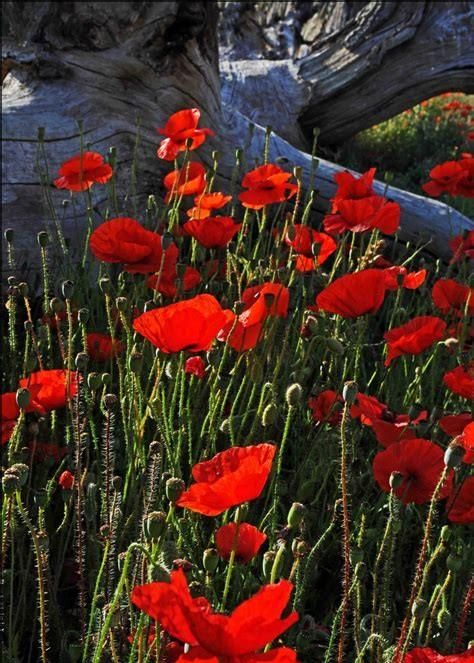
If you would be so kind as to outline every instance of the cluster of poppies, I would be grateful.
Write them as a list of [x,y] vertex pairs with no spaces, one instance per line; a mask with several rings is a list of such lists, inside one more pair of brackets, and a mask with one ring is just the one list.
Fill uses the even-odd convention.
[[[89,246],[94,257],[103,263],[118,264],[142,286],[160,294],[160,305],[132,311],[131,327],[140,343],[147,341],[162,355],[184,354],[183,371],[203,382],[208,374],[207,352],[219,344],[240,356],[275,340],[274,330],[288,318],[293,303],[293,280],[316,277],[316,292],[305,289],[305,322],[298,342],[333,323],[337,326],[354,319],[367,324],[402,295],[420,299],[430,292],[430,312],[382,329],[377,346],[384,346],[384,356],[376,349],[389,379],[404,361],[441,345],[452,364],[442,377],[447,396],[468,402],[474,399],[474,362],[465,359],[474,335],[469,319],[474,312],[474,289],[454,278],[438,278],[428,291],[428,269],[410,270],[370,251],[355,271],[336,276],[339,264],[362,233],[369,243],[380,234],[393,237],[400,225],[400,206],[374,191],[375,168],[357,177],[346,171],[334,175],[337,188],[320,230],[303,220],[298,224],[296,210],[264,239],[274,247],[278,259],[270,265],[272,276],[259,282],[239,280],[239,300],[232,307],[226,297],[218,299],[207,287],[212,280],[224,282],[234,268],[227,254],[247,239],[254,216],[264,221],[272,204],[282,206],[300,197],[300,180],[273,163],[265,163],[244,174],[238,195],[213,190],[214,177],[191,154],[214,132],[199,127],[200,111],[194,108],[175,112],[159,132],[163,137],[156,156],[176,165],[163,179],[164,203],[173,211],[168,222],[149,229],[136,219],[123,215],[103,221],[90,235]],[[207,596],[193,596],[183,567],[170,572],[170,582],[153,582],[135,586],[130,596],[133,604],[152,618],[170,638],[177,663],[296,663],[296,652],[288,647],[270,645],[298,621],[298,613],[286,611],[294,584],[287,580],[267,584],[228,614],[215,611]],[[379,447],[372,461],[373,483],[386,493],[393,492],[404,505],[429,503],[438,487],[437,498],[445,501],[445,514],[450,523],[467,524],[474,522],[474,476],[458,482],[451,465],[441,486],[437,486],[448,462],[444,447],[419,432],[428,421],[438,430],[447,447],[461,454],[464,465],[474,464],[474,422],[466,404],[463,412],[442,412],[436,417],[425,408],[398,414],[375,396],[358,390],[348,411],[352,421],[372,432]],[[193,483],[173,497],[173,506],[211,518],[236,508],[235,522],[223,522],[213,534],[217,553],[222,560],[247,564],[258,555],[268,536],[252,523],[241,520],[239,507],[260,497],[269,481],[277,446],[269,442],[228,448],[192,466]],[[41,416],[69,405],[78,393],[78,373],[59,369],[41,370],[19,380],[19,391],[2,394],[2,445],[10,439],[22,412]],[[109,181],[114,172],[99,153],[87,151],[62,164],[55,186],[77,192]],[[473,196],[474,158],[465,153],[459,161],[448,162],[433,169],[424,190],[430,195]],[[330,387],[313,394],[306,402],[315,427],[329,429],[340,424],[345,400],[333,382]],[[88,356],[95,362],[107,362],[123,355],[125,347],[118,313],[114,318],[115,335],[94,330],[84,337]],[[463,265],[474,256],[474,232],[451,239],[452,263]],[[455,659],[425,647],[408,652],[403,663],[452,663]],[[66,492],[74,487],[74,476],[68,469],[59,476],[58,485]],[[57,312],[54,318],[44,322],[59,330],[65,315]],[[240,203],[240,219],[233,218]],[[469,651],[456,659],[469,659]],[[326,274],[320,267],[330,264]]]

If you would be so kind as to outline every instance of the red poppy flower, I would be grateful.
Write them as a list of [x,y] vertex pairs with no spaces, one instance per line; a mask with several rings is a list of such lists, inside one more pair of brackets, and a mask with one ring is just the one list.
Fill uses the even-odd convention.
[[381,196],[372,196],[367,198],[338,200],[337,205],[337,212],[325,216],[323,223],[325,231],[332,234],[339,234],[345,231],[358,232],[363,232],[374,229],[378,229],[385,234],[393,234],[398,230],[400,219],[400,208],[398,204],[393,202],[388,202]]
[[241,322],[240,317],[229,311],[226,323],[220,331],[217,337],[219,341],[226,341],[232,348],[238,352],[243,352],[255,348],[263,336],[263,332],[264,322],[258,322],[254,324],[249,324]]
[[[293,238],[291,240],[287,234],[285,241],[289,246],[291,246],[298,255],[296,262],[296,269],[303,272],[308,271],[312,271],[317,266],[322,265],[337,248],[337,244],[333,238],[326,234],[318,232],[307,226],[297,224],[292,227]],[[315,244],[320,246],[316,256],[313,253],[313,248]]]
[[206,172],[204,166],[197,162],[189,162],[180,169],[175,170],[167,174],[164,179],[163,183],[168,192],[165,197],[165,202],[169,202],[172,197],[194,194],[202,194],[206,187],[206,182],[205,178]]
[[56,444],[37,442],[31,442],[28,446],[31,455],[34,456],[34,460],[41,462],[51,459],[57,463],[59,462],[67,455],[68,451],[65,447],[60,447]]
[[351,318],[374,313],[380,308],[383,302],[386,290],[385,278],[381,278],[380,271],[376,269],[369,269],[358,272],[347,274],[335,280],[316,296],[316,309],[340,315],[345,318]]
[[404,354],[416,355],[422,353],[423,351],[442,339],[446,329],[446,323],[438,317],[432,316],[419,316],[414,318],[405,324],[390,330],[383,335],[387,343],[388,352],[384,365],[389,366],[393,359]]
[[[405,504],[411,503],[420,504],[430,501],[444,468],[444,454],[442,449],[428,440],[419,438],[405,440],[391,445],[376,454],[373,461],[373,470],[375,479],[383,491],[390,492],[390,477],[393,472],[398,472],[404,477],[400,486],[394,491],[398,498]],[[438,499],[442,499],[448,496],[451,490],[452,476],[452,471],[440,491]]]
[[88,189],[95,183],[105,184],[112,177],[113,171],[109,164],[104,163],[104,159],[99,153],[87,151],[75,156],[62,164],[59,170],[59,177],[54,182],[57,188],[73,191],[84,191]]
[[454,393],[470,400],[474,399],[474,362],[470,362],[465,369],[463,366],[459,366],[445,374],[443,378],[444,384]]
[[[136,220],[125,217],[118,217],[102,223],[92,234],[90,240],[90,248],[95,257],[105,262],[114,263],[123,263],[125,271],[132,273],[148,273],[160,270],[163,258],[162,239],[161,235],[147,230]],[[178,250],[175,244],[171,244],[166,250],[163,268],[170,268],[176,264],[178,254]]]
[[69,399],[73,398],[77,394],[78,382],[76,372],[59,369],[54,369],[50,370],[44,370],[32,373],[29,377],[23,378],[19,381],[20,387],[26,388],[30,391],[31,397],[31,406],[35,407],[38,411],[46,412],[64,407],[67,405]]
[[422,285],[426,280],[427,270],[423,269],[415,272],[408,272],[406,268],[399,266],[392,266],[384,270],[386,281],[386,286],[388,290],[396,290],[401,287],[412,290],[416,289]]
[[63,471],[58,480],[58,485],[64,490],[71,490],[74,485],[74,475],[70,471],[66,470],[67,471]]
[[[148,277],[147,282],[148,287],[159,292],[165,296],[171,298],[176,296],[178,291],[178,277],[175,264],[159,272]],[[201,282],[201,275],[197,269],[187,266],[181,281],[181,291],[186,292],[196,287]]]
[[165,353],[173,353],[185,350],[196,353],[209,349],[217,335],[218,331],[224,326],[227,318],[219,303],[212,295],[202,294],[190,299],[146,312],[133,321],[133,328],[161,351]]
[[434,167],[429,173],[431,180],[421,186],[428,195],[436,197],[444,193],[448,193],[454,196],[458,195],[470,198],[474,196],[474,158],[469,155],[457,161],[448,161]]
[[382,419],[373,420],[372,428],[379,444],[385,448],[402,440],[413,439],[417,437],[416,431],[410,427],[409,422],[405,421],[388,422]]
[[206,366],[204,361],[201,357],[197,356],[193,356],[188,358],[185,363],[184,368],[185,373],[193,375],[202,380],[205,376],[205,372]]
[[291,173],[286,172],[277,166],[272,164],[268,164],[259,167],[247,173],[242,180],[242,186],[248,190],[240,193],[238,197],[244,207],[257,210],[262,208],[269,204],[282,202],[292,197],[297,191],[297,185],[287,181],[291,178]]
[[350,414],[352,418],[359,418],[361,422],[366,425],[371,426],[373,421],[382,417],[388,408],[385,404],[380,402],[376,397],[367,395],[360,392],[356,395],[356,400],[350,409]]
[[459,663],[465,659],[467,663],[474,660],[474,649],[472,648],[462,654],[443,655],[430,648],[422,647],[417,647],[406,654],[403,660],[403,663]]
[[104,362],[121,354],[124,345],[117,339],[112,339],[112,337],[108,335],[100,333],[89,333],[87,336],[87,351],[92,360],[100,362]]
[[472,416],[469,412],[465,412],[458,415],[447,415],[441,418],[438,423],[440,428],[448,435],[451,437],[455,437],[462,434],[463,431],[466,426],[473,421]]
[[273,650],[264,654],[256,654],[294,624],[298,619],[297,612],[292,612],[282,620],[281,615],[288,603],[293,586],[290,582],[283,580],[278,583],[264,586],[254,596],[240,604],[230,615],[214,613],[205,597],[191,598],[184,572],[180,569],[171,573],[170,583],[157,582],[135,587],[132,592],[131,599],[134,604],[153,618],[174,638],[190,645],[190,653],[178,660],[197,662],[227,659],[233,663],[250,663],[250,661],[288,663],[296,663],[296,653],[291,657],[279,657],[278,652],[291,652],[285,648]]
[[220,192],[213,192],[196,196],[194,200],[195,206],[186,212],[187,216],[194,219],[200,219],[205,218],[211,215],[212,210],[221,208],[227,204],[232,199],[232,195],[226,195]]
[[309,397],[308,404],[312,412],[313,420],[317,423],[327,423],[331,425],[337,425],[341,418],[342,413],[339,404],[342,403],[342,397],[333,390],[326,390],[313,397]]
[[189,235],[196,239],[201,245],[207,248],[225,247],[232,239],[242,226],[242,224],[234,222],[233,217],[217,216],[215,217],[209,217],[200,220],[194,219],[186,222],[183,227],[185,234]]
[[220,527],[215,534],[215,540],[217,549],[219,554],[223,559],[228,560],[235,546],[235,559],[241,563],[246,563],[252,560],[257,554],[260,548],[267,539],[266,535],[253,525],[244,522],[239,524],[234,522]]
[[167,137],[161,142],[157,152],[157,156],[162,159],[170,161],[174,160],[178,154],[186,149],[186,141],[189,141],[188,146],[188,150],[194,150],[204,143],[206,136],[215,134],[212,130],[204,128],[199,130],[197,127],[201,114],[199,109],[194,108],[178,111],[170,116],[164,128],[159,128],[157,132]]
[[462,316],[467,307],[469,313],[474,313],[474,288],[459,283],[452,279],[440,279],[433,285],[432,292],[432,298],[435,305],[442,313],[454,313]]
[[467,464],[474,464],[474,423],[469,423],[464,429],[462,433],[456,439],[456,443],[458,443],[465,449],[465,454],[463,458],[463,462]]
[[9,392],[1,395],[1,446],[8,442],[15,427],[17,419],[20,413],[20,410],[16,401],[16,392]]
[[333,177],[338,186],[333,200],[332,211],[334,214],[338,209],[338,204],[341,200],[366,198],[374,195],[373,186],[372,187],[376,169],[372,168],[357,178],[348,171],[336,173]]
[[176,504],[201,514],[211,516],[218,515],[230,507],[239,505],[258,497],[262,491],[269,476],[276,447],[271,444],[264,443],[245,447],[233,447],[214,456],[211,460],[202,462],[194,466],[192,474],[196,482],[178,498]]
[[465,479],[459,492],[455,487],[446,506],[447,517],[450,521],[459,524],[470,524],[474,523],[474,475]]
[[450,261],[451,264],[458,261],[464,256],[465,256],[471,259],[474,258],[474,230],[468,231],[466,236],[460,235],[453,238],[448,242],[453,254],[453,256]]

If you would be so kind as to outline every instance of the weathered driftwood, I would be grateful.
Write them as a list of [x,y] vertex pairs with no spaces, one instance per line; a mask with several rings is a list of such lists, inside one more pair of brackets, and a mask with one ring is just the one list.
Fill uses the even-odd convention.
[[[155,128],[161,125],[169,114],[183,107],[198,106],[203,111],[202,126],[210,126],[218,133],[199,151],[204,163],[211,165],[211,151],[219,148],[224,178],[231,173],[235,146],[245,146],[248,120],[236,111],[237,101],[225,96],[229,104],[222,106],[219,87],[215,4],[202,2],[126,3],[45,3],[7,3],[16,40],[4,43],[3,128],[3,225],[15,228],[15,244],[19,266],[34,263],[36,233],[52,222],[50,214],[42,204],[42,194],[36,161],[38,151],[37,136],[39,127],[45,127],[45,146],[50,166],[49,181],[53,179],[61,162],[79,151],[79,120],[83,121],[85,146],[103,153],[112,145],[118,150],[118,189],[123,194],[128,191],[132,158],[138,131],[140,135],[136,192],[131,192],[122,212],[132,212],[132,193],[140,211],[148,194],[161,195],[160,168],[170,168],[156,159],[156,147],[159,141]],[[402,225],[404,235],[412,238],[432,234],[431,251],[445,257],[447,236],[473,227],[469,220],[438,202],[391,190],[391,197],[400,201],[404,209]],[[302,165],[306,177],[311,157],[280,138],[273,137],[271,147],[271,157],[286,156],[291,164]],[[341,168],[321,161],[316,183],[319,193],[315,206],[321,211],[335,190],[331,174]],[[66,236],[74,240],[78,225],[84,224],[84,210],[78,203],[74,213],[71,205],[64,209],[63,223]],[[248,151],[258,157],[263,147],[264,130],[256,125]],[[57,210],[68,194],[51,186],[50,192]],[[282,104],[280,113],[291,106]]]
[[[474,92],[474,6],[472,2],[343,2],[224,2],[221,23],[221,62],[223,62],[224,92],[233,98],[239,111],[258,122],[271,125],[276,132],[301,147],[300,135],[291,125],[295,115],[310,141],[313,127],[320,128],[320,142],[335,145],[364,129],[395,115],[421,101],[444,91]],[[264,99],[261,112],[255,108],[254,98]],[[289,104],[285,97],[293,90],[294,103]],[[267,76],[272,64],[275,68],[272,77]],[[289,114],[282,112],[286,106],[292,106]],[[284,100],[279,99],[278,87]]]

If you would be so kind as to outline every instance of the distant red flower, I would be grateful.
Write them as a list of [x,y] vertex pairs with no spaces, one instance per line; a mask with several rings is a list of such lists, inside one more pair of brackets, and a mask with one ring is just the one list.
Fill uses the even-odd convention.
[[461,489],[454,488],[446,506],[447,517],[452,522],[459,524],[474,524],[474,475],[466,478],[463,483]]
[[463,366],[459,366],[445,374],[443,378],[444,384],[454,393],[468,399],[474,399],[474,362],[470,362],[465,369]]
[[296,194],[297,189],[297,185],[288,182],[292,175],[273,164],[267,164],[259,167],[247,173],[242,180],[242,187],[248,190],[239,194],[239,199],[245,207],[258,210],[269,204],[283,202]]
[[450,263],[456,262],[465,256],[471,259],[474,258],[474,230],[472,230],[467,232],[467,236],[461,235],[457,236],[451,239],[448,243],[453,253],[453,257],[451,258]]
[[34,456],[35,461],[42,462],[51,459],[57,463],[67,455],[68,451],[66,447],[60,447],[56,444],[39,442],[31,442],[28,446],[31,456]]
[[[327,234],[318,232],[307,226],[296,224],[292,228],[293,237],[291,240],[288,234],[284,240],[298,255],[296,262],[296,269],[303,272],[307,271],[311,271],[317,266],[322,265],[337,248],[337,244],[335,240]],[[314,245],[319,246],[316,255],[312,253]]]
[[[217,549],[219,554],[223,559],[228,560],[234,547],[236,551],[235,560],[241,563],[246,563],[252,560],[257,554],[263,543],[267,540],[267,536],[256,527],[248,523],[244,523],[237,524],[234,522],[220,527],[215,534],[215,540]],[[238,531],[236,536],[237,527]]]
[[242,223],[235,223],[233,218],[222,216],[210,216],[203,219],[192,219],[184,224],[183,229],[186,234],[193,237],[203,246],[207,248],[225,247],[232,239],[242,226]]
[[99,153],[87,151],[77,155],[62,164],[59,170],[60,177],[53,181],[57,188],[73,191],[84,191],[88,189],[95,183],[104,184],[112,177],[113,171],[109,164],[104,163],[104,159]]
[[448,193],[453,196],[474,197],[474,158],[469,155],[457,161],[448,161],[434,167],[429,173],[431,180],[421,186],[428,195],[436,197],[444,193]]
[[30,391],[31,397],[31,401],[30,405],[34,407],[39,411],[46,412],[64,407],[67,405],[69,399],[73,398],[77,394],[78,382],[76,372],[59,369],[53,369],[51,370],[44,370],[32,373],[29,377],[20,379],[19,383],[20,387],[26,388]]
[[178,660],[182,663],[202,663],[207,661],[215,663],[219,660],[235,663],[248,663],[252,661],[264,663],[296,663],[296,653],[292,650],[285,648],[272,649],[267,653],[256,654],[294,624],[298,619],[297,612],[292,612],[282,620],[281,615],[288,603],[293,585],[284,579],[276,584],[265,585],[252,597],[242,603],[229,615],[214,613],[208,601],[204,597],[192,598],[189,590],[184,572],[180,569],[171,573],[171,582],[157,582],[135,587],[131,594],[132,602],[156,621],[174,638],[190,645],[190,651]]
[[355,232],[364,232],[369,230],[378,229],[385,234],[392,234],[396,232],[399,226],[400,216],[400,208],[398,204],[393,202],[388,202],[381,196],[371,196],[366,198],[337,200],[337,212],[325,216],[323,224],[327,233],[338,234],[348,231]]
[[466,660],[466,663],[472,662],[474,654],[474,649],[470,649],[462,654],[443,655],[430,648],[422,647],[417,647],[406,654],[403,660],[403,663],[459,663],[462,661]]
[[9,392],[1,395],[1,408],[0,412],[1,416],[1,446],[8,442],[15,427],[20,410],[16,402],[16,392]]
[[384,337],[387,342],[388,353],[384,365],[389,366],[393,359],[405,354],[416,355],[421,353],[443,338],[446,328],[446,323],[438,317],[432,316],[418,316],[403,325],[392,329],[385,333]]
[[87,333],[87,351],[92,360],[100,362],[104,362],[121,354],[123,350],[123,344],[117,339],[113,339],[110,335],[99,333]]
[[58,485],[64,490],[71,490],[74,485],[74,475],[70,471],[66,470],[67,471],[63,471],[58,480]]
[[372,196],[374,195],[373,186],[373,180],[377,169],[371,168],[357,178],[348,171],[336,173],[333,178],[338,185],[333,201],[332,212],[337,212],[339,201],[350,199],[360,199]]
[[[444,468],[444,454],[442,449],[428,440],[420,438],[403,440],[377,453],[373,461],[374,478],[384,492],[390,492],[390,477],[393,472],[398,472],[404,477],[400,486],[394,491],[398,498],[405,504],[411,503],[420,504],[430,501]],[[437,499],[442,499],[448,496],[451,490],[452,476],[452,471],[441,490]]]
[[309,398],[308,405],[312,412],[313,420],[317,423],[327,423],[331,425],[337,425],[341,418],[341,412],[340,403],[342,403],[342,397],[333,390],[324,390],[316,396]]
[[[165,296],[171,298],[176,296],[178,291],[178,277],[175,264],[169,268],[164,269],[160,272],[153,274],[147,278],[147,284],[148,287],[159,292]],[[199,271],[192,267],[186,266],[181,282],[181,291],[186,292],[196,287],[201,281],[201,276]]]
[[212,295],[202,294],[188,300],[182,301],[144,313],[133,321],[133,328],[161,351],[165,353],[173,353],[185,350],[197,353],[210,348],[218,332],[224,325],[227,318],[219,303]]
[[403,287],[410,290],[418,289],[426,280],[427,270],[423,269],[415,272],[408,272],[406,268],[398,266],[387,267],[384,271],[386,280],[386,287],[390,290],[395,290],[399,287]]
[[158,132],[167,137],[161,142],[157,152],[157,156],[162,159],[170,161],[175,159],[179,152],[186,150],[186,141],[189,141],[188,146],[188,150],[193,150],[199,147],[205,141],[206,136],[215,134],[211,129],[198,129],[197,127],[201,114],[199,109],[195,108],[181,110],[175,113],[170,116],[164,128],[159,128]]
[[340,315],[345,318],[352,318],[367,314],[373,314],[380,308],[383,303],[386,290],[386,284],[378,269],[368,269],[358,272],[347,274],[335,280],[316,296],[316,306],[320,310]]
[[189,162],[180,169],[172,171],[165,176],[163,183],[168,192],[165,198],[165,202],[169,202],[172,197],[195,194],[202,194],[206,187],[206,182],[205,178],[206,172],[205,168],[198,162]]
[[193,356],[188,358],[185,363],[184,368],[185,373],[196,376],[197,378],[202,379],[205,377],[205,370],[206,366],[204,361],[201,357],[197,356]]
[[[146,229],[136,220],[126,217],[118,217],[102,223],[92,234],[90,238],[90,248],[95,257],[105,262],[114,263],[122,263],[126,272],[133,273],[140,273],[144,274],[158,271],[162,265],[163,257],[162,236]],[[173,243],[166,249],[163,268],[170,268],[176,264],[178,253],[177,246]]]
[[461,284],[454,280],[445,278],[439,280],[433,285],[432,292],[432,298],[435,305],[442,313],[454,313],[462,316],[467,304],[467,312],[474,313],[474,288]]
[[194,466],[192,474],[196,482],[178,498],[176,504],[189,510],[209,516],[218,515],[229,508],[257,498],[261,493],[269,476],[276,447],[271,444],[264,443],[245,447],[233,447],[216,455],[210,460],[201,462]]
[[462,434],[463,431],[466,426],[473,421],[471,413],[466,412],[456,415],[446,415],[440,419],[438,423],[440,428],[448,435],[451,437],[455,437]]
[[213,192],[196,196],[194,200],[195,206],[186,212],[187,216],[194,219],[200,219],[205,218],[211,215],[212,210],[219,209],[226,205],[232,199],[232,195],[226,195],[220,192]]

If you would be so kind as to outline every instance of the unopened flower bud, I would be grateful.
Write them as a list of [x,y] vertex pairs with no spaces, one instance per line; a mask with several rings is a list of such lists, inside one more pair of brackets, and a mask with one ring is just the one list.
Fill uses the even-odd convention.
[[109,393],[104,395],[104,405],[107,410],[110,411],[114,410],[117,406],[118,400],[117,396],[114,394]]
[[110,294],[111,292],[111,282],[109,278],[107,277],[102,277],[99,281],[99,287],[102,293],[105,294]]
[[88,353],[81,352],[76,355],[75,360],[75,365],[78,371],[83,372],[87,369],[89,358],[87,354]]
[[88,322],[90,315],[89,309],[84,307],[78,310],[78,320],[81,324],[85,324]]
[[101,374],[101,381],[103,386],[107,386],[111,384],[112,379],[110,373],[105,372]]
[[219,560],[219,556],[217,550],[214,548],[209,548],[204,551],[203,556],[203,566],[205,570],[209,573],[214,573],[217,567]]
[[61,289],[62,295],[66,300],[71,299],[74,293],[74,283],[70,280],[66,280],[61,284]]
[[458,554],[452,553],[448,555],[446,561],[446,565],[449,571],[456,573],[460,571],[462,567],[463,563],[462,559]]
[[24,388],[19,388],[16,392],[16,402],[19,408],[23,410],[26,409],[30,402],[30,393],[28,389]]
[[274,424],[277,418],[278,414],[278,409],[275,403],[269,403],[265,408],[262,414],[262,425],[265,427],[270,426]]
[[465,455],[465,451],[464,447],[456,443],[456,438],[448,447],[445,452],[444,457],[444,462],[447,467],[452,468],[456,468],[460,466],[462,462]]
[[448,338],[442,342],[446,348],[452,351],[456,350],[459,346],[459,339],[453,337],[449,337],[451,338]]
[[66,470],[67,471],[62,472],[58,480],[58,485],[64,490],[70,490],[73,488],[74,484],[74,476],[70,471]]
[[294,502],[291,507],[287,517],[287,523],[288,527],[293,528],[298,527],[301,523],[304,517],[306,512],[306,508],[302,503]]
[[29,468],[25,463],[16,463],[6,470],[6,474],[14,474],[18,477],[21,486],[25,486],[28,478]]
[[28,297],[29,292],[29,288],[27,283],[26,282],[22,282],[18,284],[18,290],[21,296],[25,298]]
[[47,502],[47,491],[44,489],[39,489],[35,492],[34,497],[35,504],[40,508],[44,508],[46,506]]
[[45,231],[39,231],[37,235],[37,240],[40,247],[45,248],[49,243],[49,236],[47,232]]
[[166,495],[169,501],[173,503],[177,501],[185,489],[185,484],[183,480],[175,477],[171,477],[166,481],[165,488]]
[[395,471],[394,471],[390,474],[389,481],[390,489],[395,490],[401,486],[404,480],[404,476],[401,472]]
[[18,474],[14,473],[10,473],[6,471],[2,478],[2,486],[5,496],[10,496],[21,489],[20,480]]
[[166,525],[166,514],[161,511],[154,511],[149,514],[146,518],[144,524],[144,529],[145,535],[148,540],[158,540],[164,532]]
[[441,541],[445,543],[449,541],[451,535],[451,531],[449,527],[450,526],[444,525],[441,529],[440,533],[440,537]]
[[101,377],[98,373],[94,372],[87,374],[87,384],[90,390],[94,391],[100,387],[101,383]]
[[343,356],[345,349],[343,345],[338,339],[334,338],[330,338],[326,339],[326,344],[329,350],[335,354]]
[[358,392],[358,384],[354,381],[349,381],[344,384],[342,395],[344,402],[349,405],[353,405],[356,399]]
[[438,626],[442,629],[445,629],[451,622],[452,618],[451,613],[445,608],[443,608],[438,612],[437,617],[437,622]]
[[287,403],[289,407],[297,407],[301,402],[303,394],[303,390],[300,384],[294,383],[287,388],[285,397]]
[[428,606],[428,602],[423,599],[419,598],[414,601],[412,606],[412,610],[411,610],[413,617],[422,618],[426,613]]
[[4,232],[4,236],[7,243],[11,244],[13,242],[14,234],[14,230],[11,228],[7,228]]
[[127,298],[122,296],[123,297],[117,297],[115,301],[116,307],[121,313],[126,312],[128,305],[128,300]]
[[270,550],[265,552],[263,556],[262,565],[263,579],[264,577],[265,582],[270,582],[271,574],[276,555],[275,551]]

